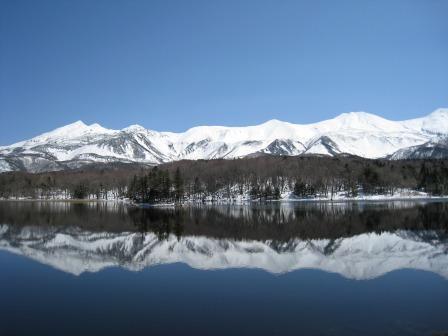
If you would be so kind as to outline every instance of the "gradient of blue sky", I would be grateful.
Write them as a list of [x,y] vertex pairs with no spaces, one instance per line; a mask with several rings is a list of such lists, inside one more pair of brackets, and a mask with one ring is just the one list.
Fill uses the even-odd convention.
[[423,116],[438,107],[448,106],[448,0],[313,0],[307,1],[289,0],[180,0],[142,1],[86,0],[0,0],[0,144],[8,144],[80,119],[88,123],[97,122],[108,128],[120,128],[137,123],[151,129],[179,131],[201,124],[240,125],[256,124],[274,118],[297,123],[308,123],[333,117],[343,112],[363,110],[396,120]]

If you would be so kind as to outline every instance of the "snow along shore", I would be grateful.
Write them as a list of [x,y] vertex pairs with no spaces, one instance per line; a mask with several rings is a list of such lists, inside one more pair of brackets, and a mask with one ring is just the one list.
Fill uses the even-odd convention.
[[186,199],[181,203],[175,203],[171,202],[167,203],[136,203],[129,199],[125,199],[122,201],[133,206],[146,207],[170,207],[184,205],[184,206],[202,204],[242,204],[261,203],[265,202],[272,203],[284,203],[307,202],[374,202],[397,201],[407,201],[412,200],[427,201],[448,200],[448,195],[439,195],[437,196],[431,195],[425,192],[404,189],[392,194],[360,194],[355,197],[348,197],[345,192],[335,193],[332,197],[318,196],[306,198],[298,197],[291,192],[283,193],[279,199],[265,199],[261,198],[255,199],[246,194],[234,196],[229,198],[225,197],[214,197],[210,196],[201,198],[196,198],[194,197]]
[[448,195],[434,195],[424,192],[406,189],[404,189],[391,194],[366,194],[360,193],[356,196],[347,196],[347,192],[341,192],[335,193],[331,196],[317,195],[304,198],[296,196],[294,193],[290,192],[283,193],[279,199],[252,198],[249,194],[237,195],[233,195],[229,198],[221,195],[209,196],[202,197],[196,196],[185,198],[182,202],[154,203],[149,204],[145,203],[136,203],[128,198],[120,196],[116,194],[110,194],[106,197],[98,197],[95,195],[90,195],[84,199],[75,199],[71,198],[64,193],[55,193],[51,195],[42,195],[38,197],[23,197],[25,196],[6,198],[0,198],[0,200],[7,201],[77,201],[92,202],[96,201],[121,202],[126,204],[157,207],[205,203],[206,204],[238,204],[262,202],[334,202],[357,201],[379,201],[420,200],[448,200]]

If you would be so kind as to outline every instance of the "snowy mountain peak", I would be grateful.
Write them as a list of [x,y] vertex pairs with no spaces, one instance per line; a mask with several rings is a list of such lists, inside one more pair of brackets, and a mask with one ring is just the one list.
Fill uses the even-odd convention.
[[143,132],[147,131],[147,129],[140,125],[136,124],[134,124],[122,129],[122,131],[127,132]]
[[367,123],[388,122],[392,122],[388,120],[381,117],[377,115],[362,111],[358,111],[356,112],[351,112],[343,113],[336,117],[335,119],[350,123]]
[[289,124],[290,123],[286,122],[276,119],[271,119],[261,124],[261,125],[270,126],[280,126]]
[[54,130],[43,134],[33,139],[40,138],[48,139],[55,138],[73,138],[81,136],[88,134],[97,133],[109,133],[112,131],[107,129],[96,123],[87,126],[84,122],[80,120],[62,127],[60,127]]
[[72,127],[76,128],[83,127],[87,127],[87,125],[81,120],[77,120],[79,121],[76,121],[72,123],[65,126],[66,127]]
[[[107,129],[98,124],[86,125],[83,121],[78,121],[25,141],[9,146],[0,147],[0,171],[24,169],[30,171],[54,170],[77,167],[93,162],[135,162],[153,165],[182,159],[197,160],[195,159],[238,158],[256,154],[287,155],[316,154],[323,155],[351,154],[367,158],[405,158],[409,152],[403,149],[439,142],[448,136],[448,108],[441,108],[424,117],[402,121],[393,121],[365,112],[356,112],[344,113],[332,119],[310,124],[295,124],[274,119],[258,125],[242,127],[208,126],[193,127],[182,133],[151,131],[139,125],[132,125],[121,130]],[[429,156],[437,152],[432,150],[426,150]],[[438,157],[446,155],[437,149]],[[400,151],[399,155],[392,155]]]
[[353,129],[375,131],[395,131],[403,129],[399,123],[385,119],[381,117],[370,113],[364,112],[351,112],[347,113],[343,113],[331,120],[322,122],[322,123],[331,122],[331,126],[335,129]]
[[448,118],[448,108],[439,108],[428,115],[430,116],[436,116],[441,117]]
[[404,124],[408,127],[413,129],[419,132],[430,134],[434,136],[448,136],[448,108],[439,108],[434,111],[425,117],[413,119],[402,122]]
[[108,130],[99,124],[98,123],[94,123],[89,125],[85,124],[83,121],[79,120],[72,123],[58,128],[51,132],[54,132],[60,130],[64,130],[68,131],[72,130],[79,131],[101,131]]
[[382,118],[378,116],[367,112],[361,111],[353,111],[351,112],[345,112],[336,117],[336,119],[361,119],[378,118]]
[[47,135],[54,134],[63,134],[66,132],[73,132],[71,131],[77,132],[81,132],[86,130],[90,127],[83,122],[84,121],[79,120],[61,127],[59,127],[55,129],[54,130],[43,134],[49,134]]

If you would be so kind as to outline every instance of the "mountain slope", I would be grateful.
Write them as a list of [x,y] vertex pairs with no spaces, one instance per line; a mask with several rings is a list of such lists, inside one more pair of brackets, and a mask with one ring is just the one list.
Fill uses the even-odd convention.
[[389,158],[394,160],[405,159],[443,159],[448,157],[448,138],[444,138],[437,141],[429,141],[421,145],[413,146],[401,149],[392,154]]
[[[241,127],[204,126],[192,128],[183,133],[161,132],[149,130],[136,124],[118,131],[107,129],[97,124],[87,125],[80,121],[74,123],[12,145],[0,147],[0,171],[21,170],[34,172],[56,170],[79,167],[89,163],[128,162],[152,165],[182,159],[197,159],[238,158],[262,153],[276,155],[320,154],[327,155],[350,154],[368,158],[380,158],[390,156],[404,158],[412,157],[412,148],[430,143],[436,143],[448,135],[448,109],[439,109],[425,117],[403,121],[392,121],[364,112],[344,113],[332,119],[312,124],[302,125],[274,120],[255,126]],[[428,153],[426,157],[446,157],[445,151],[435,151],[436,154]]]

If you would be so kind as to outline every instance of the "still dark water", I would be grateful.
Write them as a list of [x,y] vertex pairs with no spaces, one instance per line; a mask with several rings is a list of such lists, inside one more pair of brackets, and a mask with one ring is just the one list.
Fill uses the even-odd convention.
[[373,203],[316,203],[272,205],[195,207],[179,209],[136,209],[108,203],[32,202],[6,202],[0,202],[0,335],[443,335],[448,332],[448,203],[440,202],[421,203],[405,202]]

